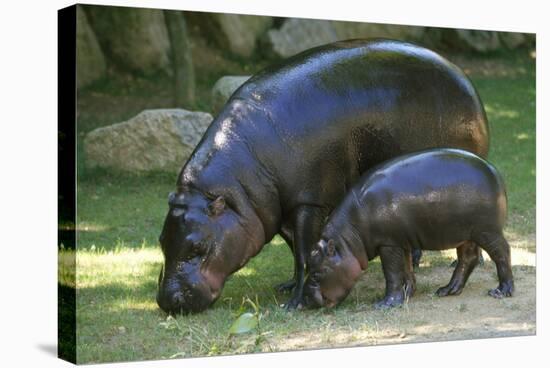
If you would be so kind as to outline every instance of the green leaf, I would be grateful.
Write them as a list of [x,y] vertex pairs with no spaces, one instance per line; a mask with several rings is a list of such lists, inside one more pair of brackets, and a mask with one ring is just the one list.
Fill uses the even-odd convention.
[[232,325],[228,333],[231,335],[241,334],[249,332],[258,326],[258,319],[256,315],[248,312],[241,315]]
[[169,357],[169,359],[182,358],[183,358],[187,355],[186,354],[185,352],[179,352],[175,354],[174,354]]

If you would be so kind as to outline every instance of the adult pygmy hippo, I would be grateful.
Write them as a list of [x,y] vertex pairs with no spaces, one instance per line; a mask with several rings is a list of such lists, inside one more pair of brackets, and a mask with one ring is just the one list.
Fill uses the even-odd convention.
[[484,110],[475,89],[460,69],[430,50],[407,43],[387,40],[354,40],[330,44],[306,51],[255,75],[236,91],[211,125],[179,174],[176,192],[169,195],[169,209],[160,238],[165,261],[159,277],[158,305],[164,310],[172,313],[204,310],[218,298],[227,277],[239,269],[279,232],[294,251],[295,265],[295,287],[287,308],[294,308],[302,302],[305,268],[311,246],[318,240],[326,218],[364,171],[381,162],[404,153],[431,147],[457,147],[485,156],[488,150],[488,130]]
[[482,247],[496,264],[499,281],[498,287],[489,291],[490,295],[497,298],[511,296],[514,288],[510,257],[510,248],[502,232],[506,216],[507,202],[504,184],[501,177],[493,166],[481,158],[466,151],[453,149],[431,149],[398,157],[380,165],[364,174],[331,215],[311,256],[309,273],[305,287],[305,300],[308,307],[334,306],[345,298],[361,273],[367,266],[368,261],[379,255],[386,282],[386,293],[384,299],[376,303],[376,307],[389,307],[402,304],[405,298],[412,296],[415,290],[415,279],[411,264],[411,251],[415,249],[438,250],[457,248],[458,262],[449,284],[437,290],[437,295],[442,296],[459,294],[478,261],[476,247]]

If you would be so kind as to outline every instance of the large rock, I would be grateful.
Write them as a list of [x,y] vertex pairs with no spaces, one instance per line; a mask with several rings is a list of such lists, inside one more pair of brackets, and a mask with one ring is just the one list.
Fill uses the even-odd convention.
[[157,110],[145,110],[128,121],[97,129],[87,134],[84,141],[84,148],[87,167],[95,167],[112,168],[125,171],[176,171],[180,169],[192,152],[213,119],[210,114],[202,112],[192,112],[181,109],[159,109]]
[[285,58],[291,56],[309,48],[336,41],[338,38],[336,32],[332,26],[332,21],[328,20],[310,20],[304,19],[292,18],[285,21],[280,29],[275,29],[268,31],[267,37],[271,49],[277,56]]
[[273,17],[264,16],[214,13],[213,13],[191,12],[185,14],[189,18],[190,22],[201,29],[201,33],[220,47],[237,56],[247,58],[251,56],[255,50],[259,38],[266,33],[273,23]]
[[434,35],[434,32],[439,35],[439,45],[443,45],[447,49],[463,51],[474,51],[480,53],[492,52],[504,48],[512,49],[530,45],[530,34],[525,33],[503,32],[478,30],[450,29],[435,28],[428,31],[428,35]]
[[216,14],[216,18],[219,24],[221,32],[225,35],[230,52],[242,57],[250,57],[254,51],[258,38],[269,29],[273,22],[271,17],[248,15],[224,14]]
[[470,49],[482,53],[491,51],[495,51],[501,47],[501,43],[499,37],[499,32],[491,31],[467,30],[459,29],[455,31],[459,50],[460,49]]
[[523,45],[526,44],[528,39],[525,34],[521,33],[511,32],[499,32],[499,36],[500,40],[506,47],[510,49],[514,49]]
[[152,74],[160,69],[170,70],[170,43],[162,10],[154,9],[86,5],[85,9],[91,24],[105,53],[115,64],[124,70],[146,75]]
[[212,89],[211,96],[212,111],[215,114],[219,113],[221,109],[225,104],[229,98],[233,93],[236,90],[245,82],[251,77],[249,76],[224,76],[217,81]]
[[94,32],[90,26],[85,12],[81,5],[77,5],[77,12],[76,46],[77,62],[77,88],[82,88],[104,77],[106,72],[106,62]]
[[344,39],[361,38],[386,38],[409,41],[414,40],[421,40],[425,33],[425,27],[384,24],[373,23],[353,22],[333,21],[332,25],[336,32],[337,36],[340,40]]
[[418,40],[423,36],[425,28],[423,27],[353,22],[292,18],[286,20],[280,29],[273,29],[267,32],[267,45],[271,48],[273,53],[281,57],[288,57],[298,53],[309,48],[337,41],[356,38],[373,38],[377,37],[390,38],[402,40]]

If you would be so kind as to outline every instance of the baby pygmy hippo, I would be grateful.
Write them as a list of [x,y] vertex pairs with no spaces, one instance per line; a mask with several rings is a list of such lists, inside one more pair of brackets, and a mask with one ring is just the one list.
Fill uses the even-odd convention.
[[500,285],[489,291],[489,295],[498,298],[512,295],[514,288],[509,245],[502,233],[507,211],[507,201],[504,183],[496,169],[485,160],[471,153],[456,149],[430,149],[398,157],[375,167],[364,174],[329,218],[323,230],[321,239],[313,248],[310,259],[309,272],[305,286],[305,307],[334,307],[346,297],[369,261],[375,257],[380,256],[386,284],[385,297],[374,305],[378,308],[398,306],[415,292],[415,278],[412,270],[411,251],[416,249],[433,250],[457,249],[458,261],[449,284],[436,290],[439,296],[456,295],[460,294],[469,276],[478,262],[478,246],[486,251],[496,265]]

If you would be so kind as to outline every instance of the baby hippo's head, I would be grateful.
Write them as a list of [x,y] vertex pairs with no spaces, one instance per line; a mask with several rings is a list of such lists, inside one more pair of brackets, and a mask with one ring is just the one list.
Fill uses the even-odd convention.
[[322,238],[314,247],[310,256],[309,272],[304,287],[304,295],[305,307],[312,308],[316,308],[324,306],[329,308],[335,306],[345,299],[351,290],[362,270],[359,263],[345,243],[333,238],[328,239]]

